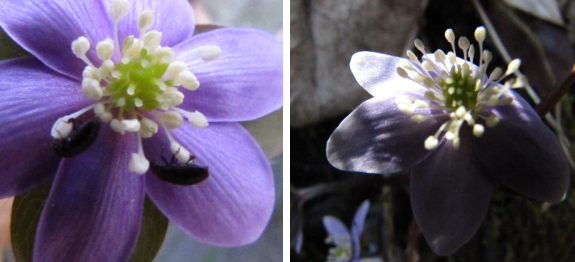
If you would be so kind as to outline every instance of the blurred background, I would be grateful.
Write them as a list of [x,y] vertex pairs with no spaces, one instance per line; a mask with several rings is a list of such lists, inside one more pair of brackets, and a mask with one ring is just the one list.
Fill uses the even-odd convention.
[[[325,153],[327,139],[343,119],[362,102],[370,98],[369,94],[357,84],[349,68],[349,60],[354,53],[365,50],[405,57],[406,49],[420,55],[413,45],[414,38],[421,39],[429,52],[438,49],[450,51],[451,47],[444,37],[445,30],[452,27],[457,37],[466,36],[474,42],[473,35],[477,26],[486,25],[488,34],[485,46],[494,56],[487,73],[497,67],[506,68],[509,58],[522,58],[521,70],[528,78],[533,91],[530,96],[524,89],[518,92],[534,105],[540,102],[553,104],[555,95],[573,69],[575,44],[575,2],[571,0],[410,0],[395,1],[343,0],[338,1],[312,0],[290,0],[290,7],[290,181],[290,219],[291,261],[326,261],[330,246],[324,242],[327,235],[321,219],[328,214],[340,218],[349,228],[353,215],[363,200],[370,199],[371,205],[361,241],[361,257],[379,257],[386,261],[572,261],[575,255],[575,194],[572,183],[566,201],[552,206],[542,202],[529,200],[501,188],[495,189],[487,216],[476,236],[451,257],[438,257],[429,248],[413,219],[408,192],[409,174],[397,174],[387,179],[379,175],[346,172],[335,169],[328,163]],[[557,106],[551,106],[552,122],[547,122],[558,135],[565,149],[573,154],[575,150],[571,145],[575,139],[575,92],[570,89]],[[541,101],[532,97],[534,93]]]
[[[283,211],[282,179],[283,175],[282,154],[282,143],[283,110],[279,111],[259,120],[243,124],[257,140],[264,150],[269,159],[273,169],[276,192],[276,200],[273,215],[261,238],[251,245],[234,248],[220,248],[203,244],[194,240],[181,231],[178,227],[170,225],[167,232],[164,243],[154,261],[158,262],[187,261],[282,261],[282,245]],[[246,27],[264,30],[282,39],[283,25],[282,0],[238,0],[234,1],[220,0],[192,0],[197,24],[213,24],[223,26]],[[10,248],[10,216],[13,198],[0,199],[0,262],[15,262],[14,257]]]

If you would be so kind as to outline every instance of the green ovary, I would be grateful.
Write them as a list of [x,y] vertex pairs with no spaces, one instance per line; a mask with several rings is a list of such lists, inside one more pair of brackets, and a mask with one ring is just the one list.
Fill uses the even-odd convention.
[[[126,103],[122,106],[117,106],[125,112],[131,112],[137,107],[136,102],[136,98],[141,100],[142,104],[139,108],[146,111],[151,111],[159,107],[160,103],[156,98],[164,92],[158,84],[163,83],[167,86],[171,86],[171,81],[162,82],[160,79],[165,72],[169,64],[165,63],[159,63],[154,65],[150,65],[150,58],[146,56],[145,49],[138,58],[130,60],[127,64],[119,62],[116,66],[114,76],[112,81],[106,88],[107,93],[112,104],[117,105],[118,101],[123,98]],[[132,95],[129,94],[128,90],[131,86],[135,87]]]
[[465,73],[462,75],[461,71],[451,70],[448,77],[441,79],[440,85],[442,89],[442,92],[445,98],[445,107],[452,109],[456,109],[460,106],[463,106],[468,109],[472,108],[476,105],[477,101],[477,93],[479,93],[475,90],[476,84],[476,78],[469,73]]

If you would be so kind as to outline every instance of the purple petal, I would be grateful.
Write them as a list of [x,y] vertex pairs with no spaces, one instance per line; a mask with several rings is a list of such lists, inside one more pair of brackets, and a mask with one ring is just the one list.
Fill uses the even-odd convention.
[[81,73],[86,65],[72,53],[71,43],[79,37],[84,36],[92,43],[92,48],[87,54],[93,63],[98,62],[95,47],[98,41],[102,41],[107,37],[113,38],[112,24],[101,1],[56,0],[47,2],[37,0],[31,1],[9,0],[0,0],[0,6],[2,6],[2,16],[0,16],[0,25],[14,41],[55,71],[76,79],[81,79]]
[[[249,134],[238,123],[212,123],[205,129],[199,130],[186,125],[172,131],[174,137],[183,146],[196,156],[197,164],[209,167],[210,174],[207,180],[192,186],[177,186],[162,181],[149,171],[147,175],[147,191],[150,197],[157,206],[168,218],[185,232],[201,242],[221,246],[235,246],[253,243],[261,234],[270,218],[274,202],[274,189],[273,178],[270,166],[264,154]],[[148,157],[152,161],[158,162],[161,154],[169,156],[168,141],[163,134],[143,144]]]
[[408,59],[372,52],[363,51],[354,54],[351,59],[350,64],[351,71],[359,84],[374,97],[381,96],[385,96],[396,93],[404,93],[423,94],[426,90],[423,86],[409,79],[403,78],[397,74],[397,68],[405,61],[410,61]]
[[48,199],[41,216],[34,246],[34,261],[127,261],[135,245],[139,231],[144,199],[144,177],[128,172],[128,165],[132,152],[136,152],[135,134],[122,136],[105,126],[101,131],[99,137],[89,150],[74,158],[63,160],[56,177]]
[[20,58],[0,62],[0,137],[0,178],[0,198],[16,195],[52,178],[56,172],[60,159],[54,152],[51,147],[52,138],[50,134],[52,126],[59,117],[69,114],[83,107],[89,102],[82,97],[80,91],[80,83],[58,74],[44,66],[37,60],[33,58]]
[[361,205],[356,212],[353,219],[351,227],[352,246],[353,252],[353,256],[354,260],[359,260],[360,253],[361,247],[359,246],[360,242],[359,240],[363,230],[365,219],[369,209],[370,204],[369,200],[365,200]]
[[[426,138],[434,134],[449,116],[438,116],[419,123],[410,120],[410,116],[400,111],[395,104],[394,98],[375,97],[363,103],[341,122],[327,142],[327,156],[330,163],[338,169],[370,173],[387,174],[396,173],[411,167],[431,153],[423,147]],[[437,112],[427,109],[417,109],[416,114],[430,115]]]
[[[120,44],[126,36],[133,35],[137,37],[141,36],[137,27],[137,21],[141,12],[145,10],[152,10],[153,22],[148,31],[156,30],[162,33],[161,45],[171,47],[183,41],[193,35],[195,25],[194,14],[189,1],[185,0],[164,0],[160,1],[154,0],[130,0],[130,9],[127,15],[120,20],[118,28]],[[106,0],[105,6],[108,7],[113,0]]]
[[413,213],[417,223],[431,248],[437,254],[442,256],[452,254],[472,238],[480,226],[487,212],[492,188],[486,173],[476,159],[470,146],[468,145],[471,141],[469,137],[471,132],[470,128],[465,125],[460,130],[461,145],[459,149],[454,149],[450,141],[446,141],[427,158],[412,168],[410,191]]
[[[328,233],[334,240],[335,244],[339,246],[349,244],[350,238],[350,233],[348,229],[342,221],[335,217],[329,216],[323,216],[323,223],[324,227]],[[341,241],[347,241],[344,243]]]
[[[193,92],[184,91],[186,98],[181,107],[188,110],[197,110],[201,112],[211,121],[227,121],[232,122],[252,120],[261,117],[281,108],[283,99],[282,76],[282,43],[269,34],[259,30],[231,28],[224,28],[197,35],[173,48],[178,59],[188,63],[189,68],[197,77],[200,83],[199,89]],[[207,63],[195,58],[190,51],[199,46],[216,45],[221,48],[221,56],[214,60]]]
[[511,189],[527,197],[549,202],[556,203],[564,199],[569,185],[569,169],[567,160],[557,137],[542,121],[526,101],[512,91],[515,101],[510,106],[496,107],[490,110],[501,119],[495,128],[486,128],[484,136],[474,139],[474,148],[479,159],[493,177]]

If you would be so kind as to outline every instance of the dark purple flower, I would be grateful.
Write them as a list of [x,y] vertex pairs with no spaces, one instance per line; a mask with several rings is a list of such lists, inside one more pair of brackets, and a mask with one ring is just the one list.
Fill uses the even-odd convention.
[[327,156],[333,166],[345,170],[388,175],[393,173],[411,170],[410,194],[414,216],[431,248],[439,255],[452,254],[474,235],[486,215],[493,184],[499,183],[527,197],[554,203],[560,202],[565,197],[569,182],[569,171],[567,161],[557,138],[545,125],[526,101],[510,89],[524,85],[526,80],[523,76],[502,85],[497,82],[518,70],[519,60],[512,61],[504,75],[498,68],[488,78],[485,73],[492,54],[482,48],[486,29],[479,27],[475,34],[479,47],[479,66],[473,65],[475,49],[464,36],[457,41],[464,54],[464,59],[455,57],[455,37],[451,29],[447,30],[446,37],[454,50],[446,55],[442,50],[426,54],[422,41],[416,40],[414,45],[424,54],[421,63],[410,50],[407,59],[369,52],[358,52],[352,58],[350,64],[352,72],[361,86],[374,96],[355,109],[335,130],[327,143]]
[[370,205],[369,200],[365,200],[355,213],[351,226],[351,230],[348,229],[342,221],[337,218],[330,216],[323,216],[323,222],[324,226],[329,235],[326,240],[326,243],[335,245],[335,247],[330,248],[328,257],[326,261],[331,262],[355,262],[359,261],[361,247],[359,242],[361,234],[362,234],[365,220]]
[[[271,35],[256,30],[230,28],[218,29],[193,36],[195,26],[192,8],[186,0],[142,1],[108,0],[81,1],[73,0],[39,1],[1,0],[0,25],[12,39],[34,56],[0,61],[0,152],[0,198],[14,196],[53,179],[53,185],[39,222],[34,249],[34,261],[124,261],[129,258],[138,237],[145,195],[149,196],[166,217],[195,239],[218,246],[236,246],[251,243],[260,236],[271,216],[275,193],[270,165],[262,151],[247,131],[237,122],[257,119],[282,107],[282,44]],[[193,165],[209,167],[209,177],[201,183],[190,186],[181,186],[160,180],[149,168],[150,162],[160,165],[178,165],[163,163],[162,156],[170,160],[173,154],[182,167]],[[52,139],[71,139],[81,123],[91,119],[99,119],[102,123],[96,141],[84,152],[70,158],[60,158],[52,149]],[[192,125],[182,124],[185,117]]]

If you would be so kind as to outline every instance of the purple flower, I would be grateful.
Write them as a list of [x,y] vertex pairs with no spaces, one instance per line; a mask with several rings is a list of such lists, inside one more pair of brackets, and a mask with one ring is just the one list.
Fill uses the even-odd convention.
[[365,200],[355,213],[350,231],[341,220],[331,216],[323,216],[323,222],[324,226],[329,235],[326,239],[326,243],[335,245],[335,247],[330,248],[328,257],[326,261],[333,262],[346,262],[359,261],[361,247],[359,240],[362,233],[366,216],[370,205],[369,200]]
[[464,54],[464,59],[455,57],[455,36],[450,28],[446,33],[446,38],[452,45],[453,51],[446,54],[440,50],[427,54],[421,41],[415,40],[415,46],[424,54],[421,63],[412,52],[408,51],[410,60],[371,52],[358,52],[352,58],[350,64],[352,72],[361,86],[374,96],[355,109],[338,127],[331,136],[327,145],[327,156],[333,166],[345,170],[388,175],[393,173],[411,170],[410,194],[414,217],[431,247],[438,255],[447,255],[456,251],[474,235],[486,215],[493,184],[501,184],[527,197],[554,203],[564,200],[569,182],[569,173],[567,161],[557,138],[545,125],[526,101],[510,89],[524,85],[526,80],[523,76],[500,85],[498,82],[518,69],[519,60],[512,61],[504,75],[501,69],[495,69],[489,77],[484,74],[492,55],[482,47],[486,30],[479,26],[474,35],[479,44],[479,67],[473,64],[475,49],[464,36],[457,42]]
[[[12,39],[34,56],[0,61],[0,150],[0,198],[14,196],[53,179],[53,185],[40,219],[34,244],[34,261],[125,261],[130,257],[139,233],[144,197],[148,196],[168,219],[198,241],[221,246],[236,246],[251,243],[260,236],[271,216],[275,192],[269,162],[249,133],[237,122],[257,119],[282,107],[282,44],[272,36],[256,30],[229,28],[218,29],[193,36],[195,26],[192,8],[187,0],[141,1],[112,0],[98,1],[58,0],[54,1],[27,1],[1,0],[0,25]],[[193,167],[209,171],[209,178],[195,185],[181,186],[159,179],[158,172],[172,177],[174,168],[189,170]],[[90,139],[79,135],[83,123],[96,123],[102,123],[93,144],[83,143]],[[63,158],[57,156],[50,144],[54,141],[63,141],[64,150],[77,156]],[[173,154],[176,162],[164,163],[162,156],[170,160]],[[97,133],[97,127],[85,129]]]

